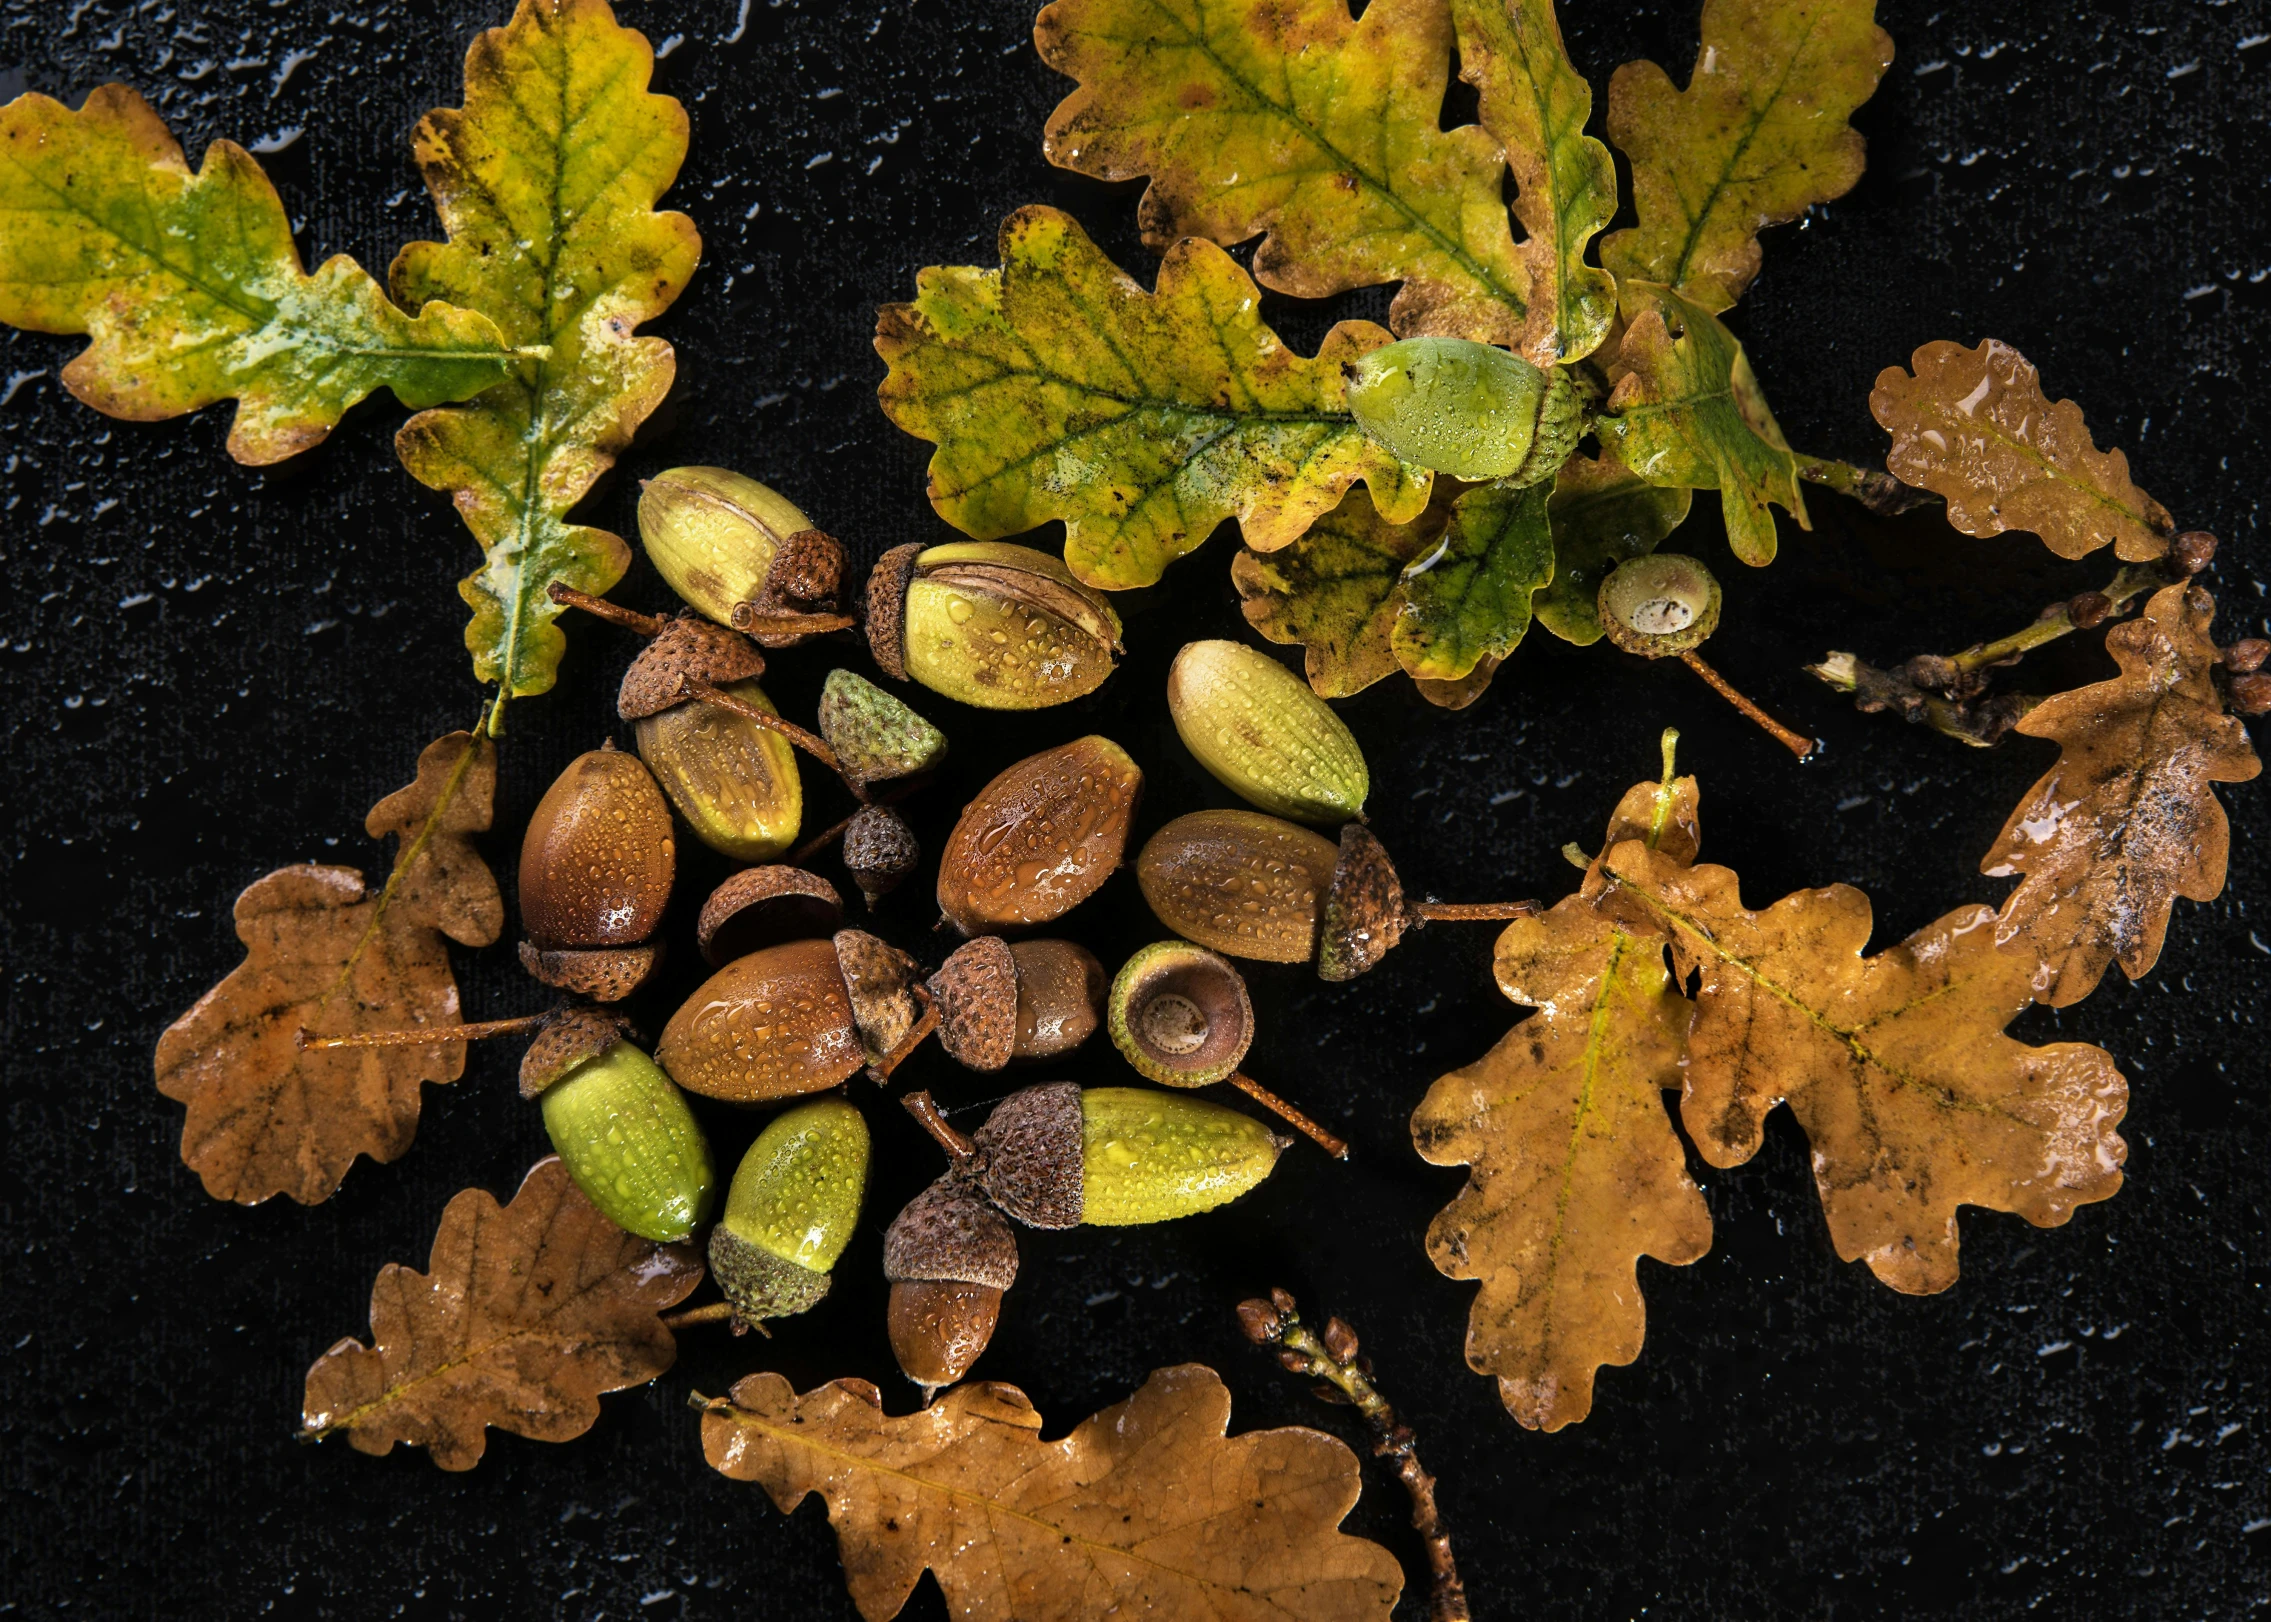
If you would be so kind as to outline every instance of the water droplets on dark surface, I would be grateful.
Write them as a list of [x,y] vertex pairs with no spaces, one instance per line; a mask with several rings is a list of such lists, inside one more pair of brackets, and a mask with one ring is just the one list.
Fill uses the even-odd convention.
[[[227,909],[251,878],[287,860],[380,864],[360,820],[432,737],[476,714],[453,585],[476,555],[453,512],[394,465],[391,403],[365,405],[318,451],[264,472],[225,459],[226,409],[145,428],[95,418],[56,382],[77,342],[0,333],[0,656],[14,792],[4,797],[9,992],[0,1403],[7,1598],[25,1615],[851,1617],[830,1530],[811,1504],[790,1519],[704,1468],[683,1395],[770,1366],[803,1384],[856,1371],[910,1407],[882,1334],[881,1229],[939,1167],[926,1138],[870,1092],[879,1180],[828,1307],[766,1345],[698,1330],[658,1386],[609,1398],[593,1434],[557,1448],[500,1437],[470,1476],[289,1442],[306,1363],[364,1318],[376,1267],[423,1259],[447,1195],[470,1183],[508,1194],[544,1143],[502,1044],[427,1099],[416,1147],[316,1208],[215,1206],[175,1158],[180,1113],[149,1082],[155,1033],[238,960]],[[1297,1147],[1258,1198],[1169,1228],[1033,1235],[983,1374],[1024,1385],[1058,1433],[1162,1364],[1197,1358],[1224,1370],[1239,1426],[1340,1422],[1245,1346],[1230,1308],[1273,1282],[1351,1320],[1425,1442],[1481,1616],[2237,1615],[2266,1603],[2271,1444],[2263,1397],[2266,1107],[2260,1008],[2271,958],[2260,784],[2227,792],[2238,835],[2225,898],[2179,908],[2156,976],[2021,1022],[2031,1039],[2103,1041],[2132,1078],[2130,1187],[2056,1231],[1968,1212],[1962,1284],[1928,1301],[1897,1297],[1828,1253],[1801,1137],[1781,1115],[1753,1165],[1702,1174],[1719,1231],[1695,1268],[1642,1267],[1651,1331],[1639,1364],[1603,1373],[1593,1418],[1551,1438],[1518,1430],[1460,1358],[1469,1290],[1432,1272],[1419,1234],[1462,1177],[1416,1160],[1403,1121],[1429,1078],[1482,1052],[1516,1016],[1488,985],[1489,929],[1429,928],[1353,987],[1251,965],[1261,1030],[1249,1066],[1355,1141],[1345,1167]],[[2271,15],[2258,0],[2125,12],[1989,1],[1879,8],[1899,55],[1861,123],[1872,162],[1857,192],[1768,240],[1765,273],[1731,317],[1793,442],[1864,461],[1882,453],[1865,401],[1875,373],[1930,338],[2012,342],[2183,521],[2221,533],[2222,635],[2265,630],[2258,505],[2271,303]],[[629,535],[637,480],[673,463],[721,462],[778,485],[867,559],[898,541],[949,537],[920,495],[926,452],[875,410],[872,313],[930,263],[991,263],[998,219],[1029,200],[1065,206],[1147,283],[1132,197],[1045,166],[1038,131],[1064,87],[1032,54],[1029,6],[657,0],[623,9],[666,53],[657,80],[693,113],[694,151],[671,198],[704,232],[704,268],[658,331],[680,346],[679,390],[585,511]],[[1986,755],[1848,708],[1797,670],[1832,645],[1881,661],[2003,632],[2112,567],[2060,564],[2029,537],[1958,541],[1926,514],[1882,524],[1823,494],[1767,572],[1726,559],[1705,498],[1683,536],[1728,588],[1713,662],[1829,751],[1804,773],[1682,670],[1532,636],[1473,711],[1446,715],[1389,683],[1342,707],[1373,765],[1372,818],[1417,894],[1560,894],[1564,841],[1590,842],[1671,723],[1704,783],[1705,855],[1740,867],[1752,901],[1841,878],[1871,891],[1883,941],[2004,888],[1973,867],[2050,750],[2025,739]],[[344,250],[374,269],[436,225],[407,153],[416,117],[457,99],[463,46],[506,5],[0,0],[0,85],[77,98],[111,78],[147,93],[196,157],[215,136],[265,147],[309,263]],[[1177,743],[1159,695],[1182,639],[1243,636],[1220,538],[1122,608],[1131,659],[1093,699],[1024,719],[917,701],[955,740],[952,777],[909,808],[934,853],[962,800],[1009,759],[1098,730],[1128,746],[1150,779],[1134,842],[1177,813],[1230,800]],[[607,734],[628,638],[580,624],[556,694],[512,711],[498,826],[516,831],[559,767]],[[1596,83],[1633,55],[1689,71],[1692,7],[1567,7],[1570,48]],[[1157,932],[1125,875],[1067,921],[1110,965]],[[469,1011],[515,1013],[541,999],[503,949],[459,961]],[[907,1069],[971,1126],[1005,1085],[923,1056]],[[1350,1525],[1417,1561],[1394,1484],[1376,1473]],[[1377,289],[1320,307],[1264,306],[1305,349],[1338,317],[1385,314]],[[811,714],[828,656],[779,658],[766,688],[792,717]],[[888,934],[928,954],[928,868],[884,906]],[[2029,687],[2111,673],[2079,638],[2023,668]],[[650,1038],[702,969],[689,947],[637,1009]],[[722,867],[683,840],[676,942]],[[1033,1079],[1128,1080],[1104,1044]],[[723,1171],[759,1123],[705,1106]],[[656,609],[668,594],[642,563],[618,595]],[[809,773],[814,825],[838,801]],[[944,1615],[927,1581],[907,1615]],[[514,837],[487,846],[509,885]]]

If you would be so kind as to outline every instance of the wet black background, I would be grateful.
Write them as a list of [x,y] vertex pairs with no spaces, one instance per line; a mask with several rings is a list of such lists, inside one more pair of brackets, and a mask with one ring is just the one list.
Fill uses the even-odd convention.
[[[453,582],[475,555],[451,510],[393,464],[391,402],[369,403],[321,449],[267,472],[225,458],[226,409],[154,428],[107,423],[55,382],[76,341],[1,336],[8,986],[0,1324],[1,1608],[22,1615],[849,1617],[832,1536],[815,1501],[788,1518],[703,1466],[685,1396],[763,1366],[805,1384],[857,1372],[909,1408],[881,1332],[880,1227],[938,1160],[898,1110],[868,1094],[880,1150],[869,1214],[827,1306],[767,1343],[692,1331],[677,1368],[564,1447],[497,1436],[472,1474],[291,1442],[304,1366],[364,1319],[371,1275],[387,1259],[421,1263],[446,1197],[470,1183],[507,1195],[544,1144],[501,1043],[428,1100],[415,1148],[313,1209],[217,1205],[175,1158],[181,1112],[150,1084],[155,1034],[240,958],[226,920],[237,890],[284,861],[384,862],[360,822],[431,738],[476,713]],[[1224,1371],[1240,1428],[1302,1421],[1355,1433],[1238,1338],[1233,1303],[1274,1283],[1354,1321],[1435,1470],[1479,1617],[2241,1616],[2271,1598],[2271,1442],[2262,1401],[2267,1117],[2258,1006],[2266,981],[2261,787],[2229,791],[2237,833],[2227,894],[2178,911],[2157,974],[2020,1028],[2104,1042],[2133,1080],[2128,1188],[2055,1232],[1972,1212],[1958,1287],[1909,1300],[1832,1256],[1788,1115],[1750,1166],[1702,1174],[1718,1235],[1695,1267],[1641,1266],[1651,1330],[1639,1364],[1603,1373],[1592,1419],[1552,1437],[1517,1429],[1459,1355],[1470,1288],[1437,1276],[1418,1239],[1464,1174],[1419,1163],[1403,1121],[1433,1075],[1477,1056],[1515,1016],[1488,983],[1488,929],[1432,929],[1352,988],[1257,965],[1264,1029],[1251,1065],[1356,1141],[1346,1167],[1301,1148],[1241,1207],[1162,1229],[1035,1235],[984,1374],[1020,1384],[1060,1431],[1168,1363],[1197,1358]],[[2261,630],[2262,347],[2271,336],[2271,7],[2236,2],[2114,8],[1890,0],[1897,61],[1861,122],[1872,161],[1854,195],[1769,238],[1765,272],[1733,319],[1794,443],[1862,461],[1882,454],[1864,402],[1876,371],[1934,337],[2016,343],[2184,522],[2222,533],[2223,635]],[[657,81],[693,111],[694,147],[672,202],[701,226],[704,268],[658,330],[679,346],[678,391],[585,512],[629,535],[637,478],[676,463],[723,462],[775,483],[861,552],[948,534],[921,496],[926,453],[874,408],[873,313],[928,263],[992,263],[994,222],[1027,200],[1066,206],[1147,281],[1133,196],[1046,167],[1040,123],[1066,86],[1034,57],[1021,3],[680,1],[623,7],[666,52]],[[2111,567],[2057,564],[2031,537],[1965,541],[1927,515],[1884,526],[1825,494],[1769,572],[1728,565],[1722,668],[1829,748],[1802,769],[1681,671],[1533,637],[1470,713],[1430,711],[1399,680],[1344,706],[1374,765],[1374,822],[1416,888],[1453,898],[1564,891],[1563,841],[1588,840],[1672,723],[1703,782],[1707,854],[1742,869],[1751,899],[1844,878],[1877,898],[1881,942],[2002,888],[1975,863],[2051,748],[2023,739],[1989,755],[1846,709],[1797,670],[1832,645],[1884,660],[2004,632]],[[375,267],[435,225],[407,158],[414,119],[457,96],[462,49],[499,4],[0,0],[0,88],[78,96],[111,78],[149,93],[194,153],[218,135],[265,147],[310,261],[343,250]],[[954,736],[956,773],[916,814],[935,839],[971,787],[1014,756],[1092,729],[1120,738],[1152,774],[1142,825],[1227,797],[1176,744],[1158,696],[1166,660],[1192,634],[1241,635],[1222,538],[1128,601],[1129,666],[1090,701],[1010,723],[925,702]],[[513,708],[493,856],[508,884],[520,823],[559,766],[609,733],[624,635],[578,624],[557,692]],[[1570,47],[1597,84],[1629,56],[1691,62],[1692,7],[1569,5]],[[504,946],[459,960],[467,1009],[487,1017],[537,1003]],[[1155,933],[1125,877],[1071,922],[1109,960]],[[1348,1524],[1417,1563],[1400,1492],[1376,1471]],[[788,713],[808,715],[830,653],[783,657],[769,685]],[[1269,312],[1304,347],[1335,317],[1384,311],[1380,293]],[[2091,680],[2111,667],[2082,639],[2028,665],[2030,686]],[[960,1107],[1003,1090],[926,1055],[911,1074]],[[935,958],[922,884],[886,909],[888,933]],[[681,942],[720,862],[688,860],[670,927]],[[641,1013],[651,1034],[692,977],[692,951]],[[653,609],[667,593],[642,562],[617,595]],[[755,1123],[708,1112],[726,1166]],[[1707,497],[1682,544],[1723,559]],[[1124,1079],[1107,1049],[1058,1074]],[[944,1614],[927,1579],[907,1615]]]

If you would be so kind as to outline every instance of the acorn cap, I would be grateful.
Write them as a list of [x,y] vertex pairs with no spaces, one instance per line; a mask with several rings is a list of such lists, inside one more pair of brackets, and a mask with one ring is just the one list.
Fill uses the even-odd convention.
[[1006,1290],[1016,1281],[1019,1259],[1012,1228],[956,1173],[948,1172],[915,1197],[891,1223],[884,1238],[884,1278],[893,1283],[914,1281],[976,1284]]
[[656,714],[685,701],[687,682],[699,680],[718,685],[761,676],[766,668],[763,655],[748,638],[689,613],[668,622],[632,662],[618,691],[618,717],[629,722]]
[[546,1089],[587,1060],[598,1056],[623,1040],[629,1023],[619,1015],[585,1005],[572,1005],[556,1012],[540,1029],[524,1054],[519,1073],[519,1091],[523,1100],[534,1100]]
[[749,953],[780,942],[832,933],[840,923],[843,907],[839,893],[826,879],[805,870],[785,865],[768,865],[744,869],[728,877],[705,901],[696,929],[702,955],[715,968]]
[[970,940],[950,955],[926,984],[939,1005],[938,1041],[956,1062],[974,1071],[1001,1070],[1013,1057],[1017,1032],[1018,969],[1011,947],[998,936],[982,936]]
[[870,574],[866,595],[866,630],[872,655],[879,667],[896,680],[908,681],[904,655],[904,625],[906,592],[923,549],[922,543],[908,543],[888,550],[879,558]]
[[1334,874],[1322,908],[1317,961],[1318,975],[1328,981],[1346,981],[1369,971],[1399,940],[1408,918],[1401,884],[1386,850],[1364,824],[1352,822],[1343,826]]
[[710,1272],[733,1307],[737,1324],[793,1315],[809,1310],[828,1294],[832,1277],[781,1257],[734,1234],[724,1223],[713,1227],[707,1246]]
[[837,599],[846,562],[846,549],[841,541],[818,529],[804,529],[787,536],[778,547],[765,577],[764,592],[778,601],[820,607],[832,606]]
[[591,948],[543,948],[525,939],[518,948],[523,969],[543,984],[600,1002],[615,1002],[630,994],[651,975],[660,957],[660,944]]
[[871,910],[884,895],[897,888],[920,863],[921,847],[911,827],[897,811],[889,806],[871,805],[860,808],[846,824],[841,845],[841,857]]
[[1597,610],[1604,633],[1619,649],[1651,658],[1675,656],[1693,649],[1711,636],[1719,621],[1723,593],[1714,576],[1698,559],[1674,553],[1655,553],[1625,560],[1604,577],[1597,592]]
[[1223,1080],[1236,1070],[1251,1043],[1255,1019],[1245,980],[1223,956],[1185,941],[1162,941],[1134,953],[1114,978],[1106,1004],[1112,1040],[1132,1066],[1148,1079],[1173,1087],[1195,1088]]
[[854,672],[839,668],[828,673],[818,707],[818,727],[835,753],[845,775],[858,785],[910,776],[936,767],[945,759],[949,745],[942,731],[907,705]]
[[1082,1090],[1075,1084],[1061,1081],[1024,1089],[1000,1102],[972,1138],[976,1149],[969,1171],[989,1198],[1008,1216],[1033,1228],[1058,1229],[1080,1225],[1084,1208]]
[[918,971],[914,958],[867,932],[845,929],[833,935],[834,947],[851,1006],[862,1050],[870,1064],[878,1064],[904,1041],[920,1012],[912,989]]

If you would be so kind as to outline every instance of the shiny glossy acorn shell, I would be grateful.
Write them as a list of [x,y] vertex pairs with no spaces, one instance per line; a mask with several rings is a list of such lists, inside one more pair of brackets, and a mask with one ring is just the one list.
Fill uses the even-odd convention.
[[810,1094],[839,1084],[865,1064],[834,942],[821,939],[786,943],[739,958],[703,982],[669,1020],[654,1054],[675,1081],[693,1093],[740,1103],[762,1103]]
[[1168,708],[1181,740],[1201,765],[1234,792],[1268,813],[1304,822],[1336,825],[1360,814],[1369,792],[1368,767],[1356,739],[1338,715],[1300,678],[1275,659],[1243,643],[1205,639],[1184,645],[1171,665],[1167,683]]
[[966,935],[1032,926],[1057,919],[1091,894],[1122,864],[1126,841],[1142,788],[1142,772],[1118,744],[1092,734],[1018,762],[994,778],[964,810],[942,852],[937,895],[942,912]]
[[959,1382],[987,1347],[998,1322],[1003,1291],[988,1285],[911,1280],[892,1283],[889,1290],[886,1327],[895,1357],[906,1377],[923,1388],[926,1400],[939,1388]]
[[720,1225],[743,1241],[797,1266],[821,1273],[831,1271],[856,1230],[869,1164],[870,1134],[862,1113],[842,1097],[827,1097],[797,1105],[771,1120],[745,1154],[733,1177]]
[[716,1184],[708,1146],[685,1098],[653,1060],[626,1042],[618,1042],[546,1087],[539,1102],[546,1132],[573,1181],[603,1214],[630,1233],[663,1243],[686,1239],[707,1216]]
[[1081,1046],[1102,1023],[1107,980],[1101,961],[1085,947],[1065,939],[1043,939],[1013,942],[1010,949],[1016,968],[1016,1025],[1011,1056],[1021,1061],[1055,1057]]
[[1158,919],[1176,933],[1227,956],[1288,963],[1310,962],[1316,950],[1320,910],[1339,856],[1335,844],[1310,830],[1260,812],[1213,810],[1187,814],[1166,824],[1146,843],[1135,862],[1138,883]]
[[637,757],[607,748],[588,752],[572,761],[541,797],[524,834],[519,867],[519,902],[525,929],[541,948],[636,945],[647,940],[659,923],[670,896],[675,870],[675,841],[668,808],[652,775]]
[[1009,542],[961,542],[926,549],[916,558],[905,588],[900,630],[904,669],[910,678],[955,700],[988,709],[1032,710],[1064,703],[1093,691],[1111,674],[1120,635],[1119,619],[1102,594],[1081,583],[1057,557]]
[[[697,839],[721,853],[746,862],[768,862],[794,845],[801,826],[802,789],[793,747],[784,736],[719,706],[693,699],[636,721],[637,749]],[[724,690],[769,713],[774,707],[754,680],[724,685]]]
[[1196,1214],[1237,1198],[1269,1176],[1286,1141],[1252,1118],[1198,1098],[1146,1088],[1088,1088],[1081,1094],[1084,1226],[1140,1225]]

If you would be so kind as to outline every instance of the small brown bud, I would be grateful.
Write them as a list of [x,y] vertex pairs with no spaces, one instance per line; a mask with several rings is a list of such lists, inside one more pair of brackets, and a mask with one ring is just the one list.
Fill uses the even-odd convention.
[[1318,1382],[1312,1389],[1313,1395],[1322,1401],[1332,1405],[1350,1406],[1352,1399],[1337,1387],[1325,1382]]
[[1236,1310],[1244,1333],[1256,1345],[1274,1344],[1283,1333],[1283,1322],[1276,1310],[1267,1302],[1257,1299],[1250,1299],[1239,1304]]
[[2245,638],[2222,650],[2222,659],[2226,668],[2236,673],[2251,673],[2260,669],[2271,655],[2271,640],[2260,638]]
[[1345,1365],[1355,1360],[1359,1353],[1359,1339],[1351,1327],[1335,1315],[1329,1319],[1324,1331],[1323,1338],[1328,1351],[1335,1360]]
[[1290,1317],[1296,1315],[1297,1305],[1295,1298],[1287,1291],[1281,1288],[1272,1287],[1271,1300],[1280,1313]]
[[2092,590],[2079,593],[2066,604],[2068,618],[2077,628],[2087,630],[2104,622],[2114,610],[2111,599],[2102,592]]
[[2183,574],[2195,575],[2206,569],[2214,559],[2219,543],[2213,533],[2195,530],[2177,534],[2170,543],[2168,557],[2173,566]]
[[1945,692],[1960,682],[1963,673],[1953,660],[1941,655],[1921,654],[1907,660],[1902,670],[1908,681],[1919,687]]
[[1284,1367],[1295,1374],[1307,1374],[1310,1370],[1310,1360],[1307,1354],[1292,1350],[1280,1351],[1279,1360]]
[[2246,715],[2260,715],[2271,710],[2271,673],[2253,672],[2234,676],[2229,683],[2232,709]]

